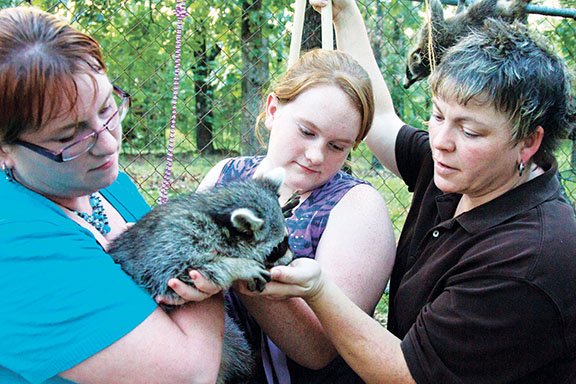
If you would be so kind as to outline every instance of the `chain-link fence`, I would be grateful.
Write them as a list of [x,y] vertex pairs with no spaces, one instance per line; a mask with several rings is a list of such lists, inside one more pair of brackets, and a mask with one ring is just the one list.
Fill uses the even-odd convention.
[[[221,159],[230,156],[263,152],[253,133],[254,124],[270,82],[286,69],[293,15],[292,0],[187,0],[186,5],[187,14],[182,23],[182,40],[176,126],[170,195],[194,190],[207,171]],[[0,7],[30,4],[72,20],[75,26],[95,37],[102,45],[107,60],[110,79],[133,95],[133,109],[124,124],[122,166],[138,184],[150,203],[156,204],[165,172],[172,108],[177,22],[175,1],[145,0],[0,0]],[[377,59],[391,90],[398,113],[414,126],[423,128],[430,110],[430,100],[426,82],[418,82],[406,90],[403,86],[406,56],[424,19],[424,6],[421,2],[408,0],[391,1],[359,0],[364,15]],[[529,26],[545,34],[557,51],[564,56],[573,71],[576,67],[576,0],[556,0],[530,4]],[[367,148],[363,145],[351,155],[351,173],[370,182],[384,195],[397,231],[401,228],[411,197],[401,182],[377,163]],[[558,154],[561,173],[567,194],[572,201],[576,200],[576,157],[572,141],[566,140]],[[319,46],[319,15],[307,8],[303,42],[303,49]],[[447,15],[455,11],[456,0],[444,0]]]

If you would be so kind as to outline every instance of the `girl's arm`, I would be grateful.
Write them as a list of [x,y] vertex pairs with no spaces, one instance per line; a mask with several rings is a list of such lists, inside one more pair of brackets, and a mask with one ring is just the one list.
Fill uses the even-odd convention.
[[[395,240],[385,204],[379,193],[372,186],[360,185],[351,189],[333,209],[317,249],[316,259],[326,273],[349,299],[364,312],[371,315],[384,290],[391,271],[395,254]],[[324,367],[337,356],[337,352],[317,317],[304,300],[297,298],[284,301],[270,301],[241,290],[243,302],[265,332],[283,352],[299,364],[312,369],[319,369]]]

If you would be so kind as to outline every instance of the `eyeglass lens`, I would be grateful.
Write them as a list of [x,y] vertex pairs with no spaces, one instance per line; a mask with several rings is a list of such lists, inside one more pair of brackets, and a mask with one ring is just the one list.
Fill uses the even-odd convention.
[[99,135],[105,129],[111,132],[117,129],[122,124],[120,124],[127,115],[129,103],[128,97],[124,97],[114,92],[113,95],[117,108],[99,131],[94,131],[78,141],[63,149],[62,154],[63,161],[69,161],[78,157],[92,148],[98,139]]

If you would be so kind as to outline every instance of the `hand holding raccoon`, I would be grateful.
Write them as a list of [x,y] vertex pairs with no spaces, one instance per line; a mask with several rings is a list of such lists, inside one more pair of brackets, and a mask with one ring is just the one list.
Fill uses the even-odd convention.
[[270,276],[267,267],[284,264],[291,260],[291,254],[288,249],[283,213],[277,199],[277,191],[283,179],[283,171],[274,171],[262,178],[237,182],[202,193],[197,193],[176,199],[157,207],[112,243],[109,253],[135,281],[154,295],[163,295],[167,302],[179,302],[180,298],[167,284],[170,279],[174,278],[193,286],[194,282],[189,275],[190,270],[196,270],[221,289],[228,289],[235,280],[246,280],[250,289],[262,291]]
[[171,296],[169,297],[161,295],[157,295],[155,299],[158,304],[174,306],[185,304],[187,302],[197,302],[202,301],[222,291],[222,289],[212,282],[204,277],[201,273],[195,270],[191,270],[189,273],[190,279],[194,282],[193,286],[175,278],[170,279],[167,284],[178,296],[178,298]]
[[271,269],[271,274],[272,280],[266,286],[264,291],[260,293],[256,293],[241,289],[241,293],[251,296],[257,295],[272,300],[284,300],[295,297],[300,297],[307,301],[316,300],[318,296],[322,294],[327,284],[327,278],[322,272],[320,264],[315,259],[301,258],[296,259],[287,266],[278,266]]

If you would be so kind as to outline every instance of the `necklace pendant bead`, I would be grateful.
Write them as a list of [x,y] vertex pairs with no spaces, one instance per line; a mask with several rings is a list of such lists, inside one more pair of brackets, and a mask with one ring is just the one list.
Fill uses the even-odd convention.
[[110,232],[111,228],[109,225],[108,219],[101,201],[100,197],[94,193],[89,196],[89,202],[92,209],[92,215],[85,212],[80,212],[73,209],[73,212],[95,228],[97,230],[104,236],[105,236]]

